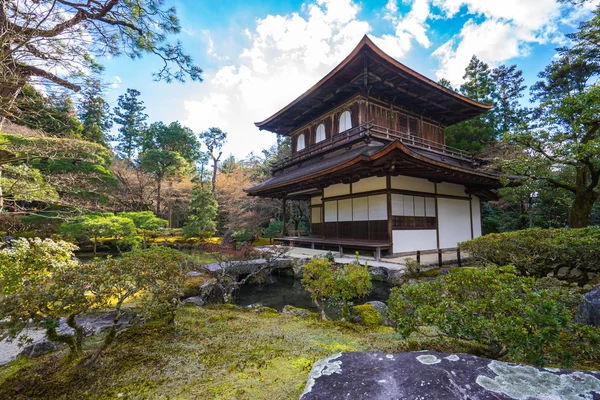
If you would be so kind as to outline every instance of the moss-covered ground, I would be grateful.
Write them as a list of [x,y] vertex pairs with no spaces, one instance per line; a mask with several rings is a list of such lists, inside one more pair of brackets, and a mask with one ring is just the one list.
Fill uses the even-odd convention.
[[416,339],[403,342],[391,328],[369,329],[347,323],[319,321],[316,316],[303,317],[228,307],[214,308],[184,307],[179,311],[175,326],[151,325],[133,327],[119,337],[117,343],[102,356],[97,365],[85,369],[62,364],[60,360],[64,353],[52,353],[33,360],[20,359],[0,368],[0,399],[282,399],[297,398],[302,392],[309,372],[314,361],[338,352],[357,351],[372,351],[395,352],[425,349],[444,351],[477,353],[477,349],[454,341]]

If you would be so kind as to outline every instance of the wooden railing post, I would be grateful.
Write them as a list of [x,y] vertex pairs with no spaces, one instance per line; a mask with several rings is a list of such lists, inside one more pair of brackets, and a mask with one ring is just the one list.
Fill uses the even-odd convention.
[[457,255],[458,267],[462,267],[461,256],[461,252],[459,247],[457,247]]
[[417,250],[416,256],[416,260],[419,265],[421,261],[421,251],[419,250]]
[[442,265],[442,250],[440,249],[438,249],[438,265],[441,269]]

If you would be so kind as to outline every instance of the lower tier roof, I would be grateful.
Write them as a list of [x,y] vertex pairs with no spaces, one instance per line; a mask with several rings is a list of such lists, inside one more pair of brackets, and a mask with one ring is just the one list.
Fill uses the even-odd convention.
[[274,198],[282,198],[292,193],[314,189],[321,189],[335,183],[351,183],[370,176],[402,175],[426,179],[436,182],[446,182],[464,185],[471,192],[485,199],[492,199],[497,196],[492,191],[501,186],[500,176],[479,170],[477,166],[468,162],[428,151],[424,149],[411,147],[397,140],[389,143],[375,142],[365,143],[324,156],[319,159],[311,159],[278,172],[268,180],[245,190],[249,195]]

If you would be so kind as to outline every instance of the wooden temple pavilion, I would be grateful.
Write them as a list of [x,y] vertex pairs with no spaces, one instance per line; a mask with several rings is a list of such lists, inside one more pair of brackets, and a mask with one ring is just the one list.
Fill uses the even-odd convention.
[[474,101],[440,85],[407,67],[386,54],[365,36],[354,50],[333,70],[310,89],[271,117],[255,125],[260,128],[292,138],[292,155],[273,167],[271,179],[246,190],[249,195],[283,199],[284,211],[286,199],[310,200],[310,237],[283,236],[277,241],[315,246],[374,250],[378,259],[382,251],[395,254],[455,248],[458,243],[482,235],[481,201],[495,198],[494,190],[501,186],[499,177],[480,170],[477,160],[465,152],[445,145],[444,131],[446,127],[487,112],[492,106]]

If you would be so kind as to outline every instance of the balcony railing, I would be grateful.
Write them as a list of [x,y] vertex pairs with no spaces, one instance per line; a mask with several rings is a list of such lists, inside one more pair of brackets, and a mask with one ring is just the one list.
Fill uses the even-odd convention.
[[348,145],[364,140],[368,135],[368,129],[366,129],[366,124],[362,124],[355,127],[334,135],[316,144],[310,146],[291,155],[272,165],[273,170],[279,169],[291,163],[293,163],[308,159],[318,154],[325,153],[329,151],[343,146]]
[[405,145],[426,149],[431,152],[456,158],[468,161],[473,161],[473,156],[468,152],[438,143],[437,142],[412,135],[408,129],[404,131],[393,130],[382,126],[374,125],[370,123],[363,123],[344,132],[339,133],[316,144],[310,146],[287,157],[272,165],[274,171],[282,168],[290,164],[300,162],[321,154],[327,153],[341,147],[350,145],[364,140],[367,138],[374,138],[392,141],[397,139]]
[[410,130],[399,131],[376,125],[371,125],[370,131],[372,137],[377,138],[391,140],[399,140],[404,144],[429,150],[429,151],[469,161],[473,161],[473,156],[471,153],[456,148],[417,136],[411,135]]

